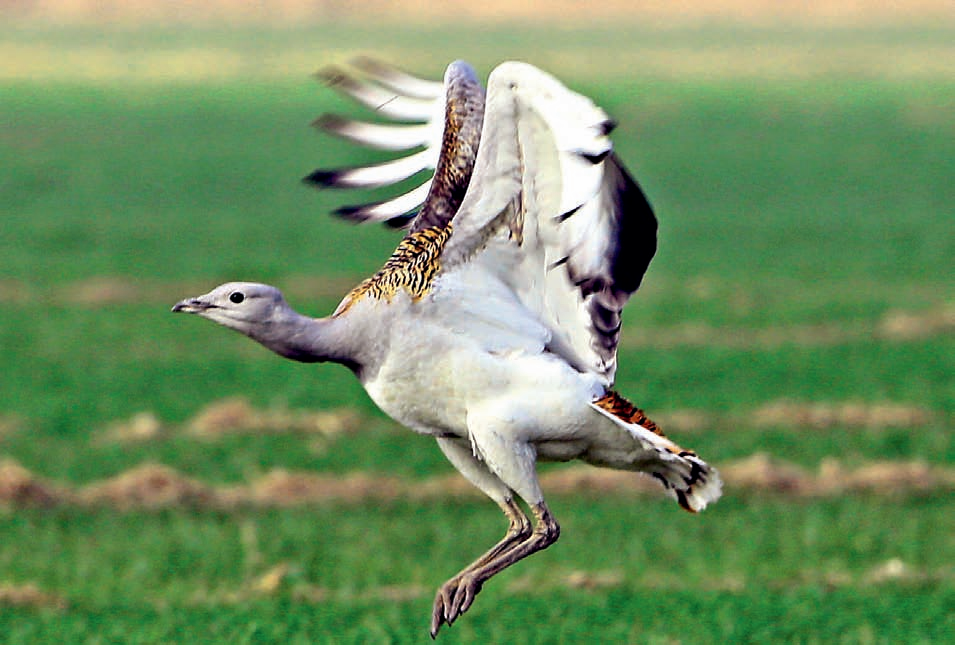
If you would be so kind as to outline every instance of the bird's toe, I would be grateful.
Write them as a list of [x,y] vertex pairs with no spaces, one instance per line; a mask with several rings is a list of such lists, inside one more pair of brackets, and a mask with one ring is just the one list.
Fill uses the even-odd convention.
[[455,620],[466,612],[473,603],[475,597],[480,590],[481,586],[473,576],[469,575],[465,575],[458,579],[447,619],[449,625]]
[[452,621],[452,615],[450,610],[453,603],[454,594],[457,588],[456,580],[452,579],[439,588],[436,595],[433,606],[431,625],[431,638],[435,638],[442,625],[446,624],[450,626]]
[[469,609],[482,586],[480,582],[472,575],[464,574],[450,580],[440,587],[436,595],[433,607],[431,625],[431,635],[434,639],[443,624],[449,626]]

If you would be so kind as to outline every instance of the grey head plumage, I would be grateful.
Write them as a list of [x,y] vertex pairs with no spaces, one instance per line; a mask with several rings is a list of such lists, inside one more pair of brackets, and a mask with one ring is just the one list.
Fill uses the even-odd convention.
[[291,310],[280,290],[270,285],[248,282],[230,282],[221,285],[204,295],[182,300],[174,305],[172,312],[192,313],[244,334],[252,335],[256,327],[264,327],[286,318]]
[[247,336],[283,357],[302,362],[322,362],[329,361],[341,363],[357,371],[360,367],[358,357],[341,325],[333,318],[314,318],[298,313],[288,304],[281,291],[274,286],[251,282],[228,282],[203,295],[178,301],[172,308],[173,312],[195,314]]

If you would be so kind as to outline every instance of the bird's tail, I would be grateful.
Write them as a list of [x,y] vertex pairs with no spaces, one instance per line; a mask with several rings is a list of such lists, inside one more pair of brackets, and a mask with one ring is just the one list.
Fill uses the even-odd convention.
[[591,403],[594,408],[628,431],[643,447],[656,454],[657,458],[645,462],[641,459],[640,470],[656,478],[681,507],[691,512],[698,512],[719,498],[722,492],[722,482],[716,469],[710,466],[693,452],[682,448],[668,439],[657,425],[641,410],[614,391],[608,391],[605,395]]

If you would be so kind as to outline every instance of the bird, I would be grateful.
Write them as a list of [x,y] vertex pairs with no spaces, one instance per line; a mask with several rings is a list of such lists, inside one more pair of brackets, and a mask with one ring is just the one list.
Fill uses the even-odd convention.
[[314,124],[324,131],[360,145],[411,153],[384,163],[315,171],[303,179],[319,187],[384,187],[425,171],[425,183],[388,200],[338,209],[337,214],[350,220],[378,222],[408,230],[380,270],[348,292],[332,314],[316,319],[293,310],[277,287],[253,282],[230,282],[175,304],[172,311],[195,314],[247,336],[285,358],[301,362],[333,362],[353,371],[374,403],[398,423],[433,439],[455,469],[499,506],[508,522],[504,537],[437,589],[429,629],[432,638],[467,612],[486,583],[499,572],[558,541],[560,527],[544,498],[537,472],[537,462],[579,460],[593,465],[649,475],[684,509],[696,513],[721,497],[722,484],[718,471],[692,451],[678,446],[639,408],[614,388],[623,307],[641,284],[657,246],[657,219],[644,193],[615,152],[610,135],[617,124],[589,98],[570,89],[552,75],[528,63],[508,60],[494,67],[483,86],[475,70],[463,60],[448,64],[442,82],[426,80],[372,59],[356,59],[351,69],[327,68],[319,74],[327,84],[373,110],[384,122],[369,122],[336,116],[321,116]]

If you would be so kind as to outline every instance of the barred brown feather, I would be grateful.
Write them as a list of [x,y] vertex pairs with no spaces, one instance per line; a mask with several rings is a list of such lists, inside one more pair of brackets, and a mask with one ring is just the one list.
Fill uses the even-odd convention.
[[450,237],[453,229],[450,223],[444,226],[435,226],[411,233],[402,240],[392,255],[378,272],[355,287],[343,300],[335,312],[336,316],[344,313],[356,302],[366,297],[388,301],[400,290],[405,290],[412,299],[417,300],[429,292],[434,276],[441,269],[440,257],[445,244]]

